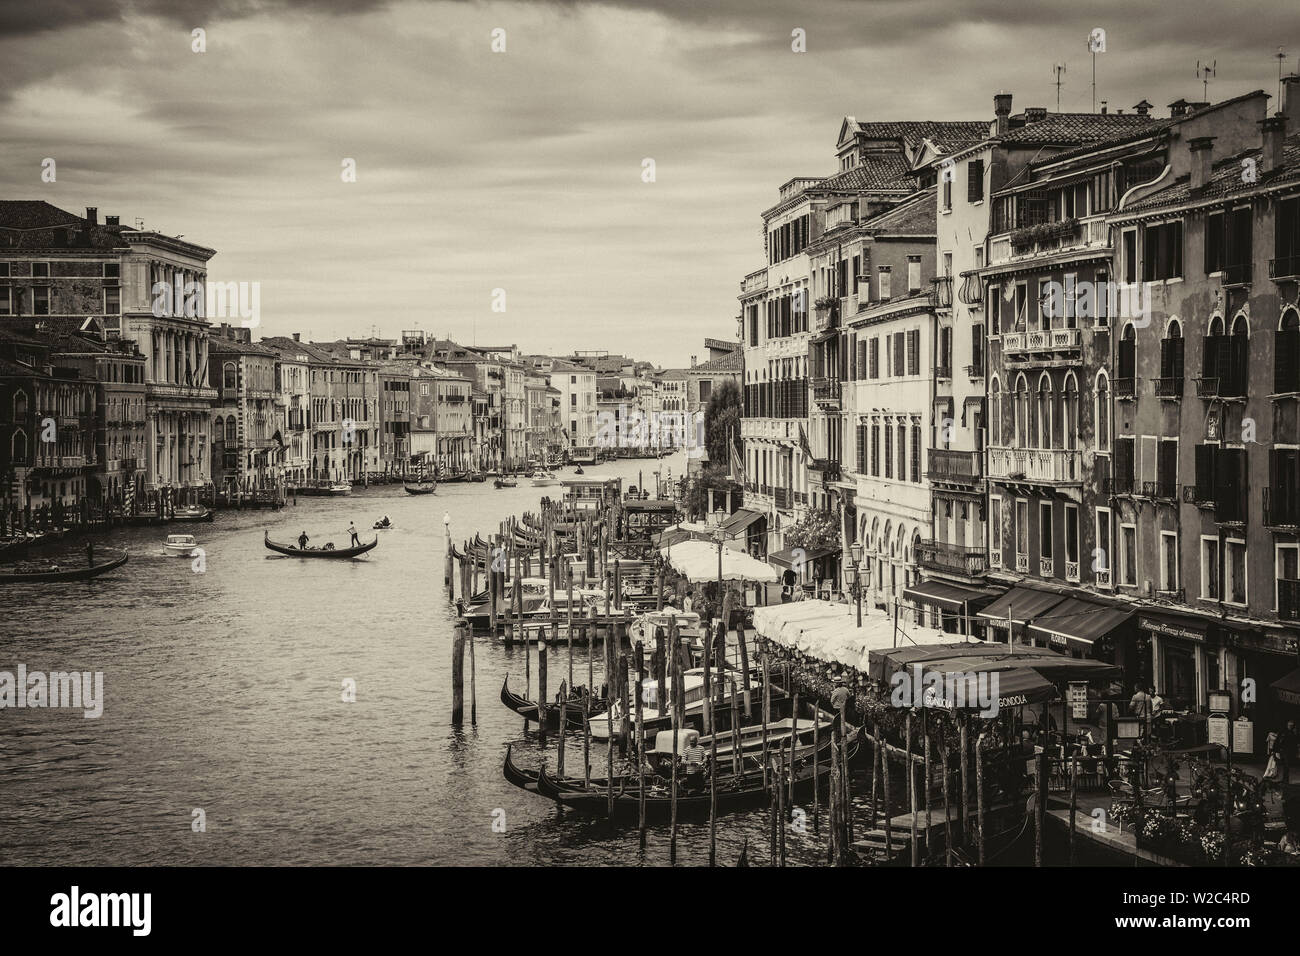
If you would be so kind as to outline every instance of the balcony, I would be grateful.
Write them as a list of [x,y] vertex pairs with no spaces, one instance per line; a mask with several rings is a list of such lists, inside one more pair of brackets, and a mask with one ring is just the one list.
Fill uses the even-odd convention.
[[977,487],[983,480],[982,455],[979,451],[965,451],[950,449],[929,449],[927,477],[930,481],[961,485],[967,487]]
[[964,304],[973,308],[977,308],[983,306],[983,286],[979,276],[973,272],[962,274],[962,283],[958,295],[959,300]]
[[1176,482],[1165,479],[1154,480],[1143,481],[1140,486],[1140,494],[1145,498],[1173,501],[1178,501],[1178,487]]
[[1135,491],[1135,483],[1132,475],[1115,475],[1102,479],[1102,491],[1105,496],[1118,496],[1133,495]]
[[1003,334],[1002,339],[1003,352],[1007,357],[1047,359],[1057,353],[1068,353],[1081,351],[1081,330],[1077,328],[1044,328]]
[[1271,259],[1269,265],[1269,279],[1280,280],[1295,279],[1300,276],[1300,256],[1290,256]]
[[1154,387],[1156,395],[1161,398],[1180,398],[1183,393],[1183,381],[1182,377],[1170,377],[1168,378],[1156,378]]
[[1135,398],[1136,390],[1136,379],[1132,377],[1125,378],[1116,378],[1113,382],[1113,390],[1115,398],[1121,400],[1131,400]]
[[1080,573],[1079,562],[1076,560],[1069,560],[1067,559],[1065,563],[1065,579],[1069,582],[1076,583],[1080,583]]
[[1293,621],[1300,620],[1300,580],[1284,579],[1277,579],[1278,597],[1278,619]]
[[1222,281],[1225,286],[1242,286],[1250,284],[1252,277],[1253,263],[1241,263],[1224,267]]
[[1029,554],[1017,553],[1015,557],[1017,573],[1025,574],[1029,574]]
[[1109,229],[1104,213],[1084,219],[1066,219],[1022,227],[990,239],[989,265],[993,265],[1015,258],[1052,254],[1071,249],[1103,249],[1109,245]]
[[932,308],[940,309],[950,309],[953,302],[953,280],[951,276],[939,276],[932,279],[932,289],[930,295]]
[[790,489],[778,487],[774,489],[773,496],[774,504],[777,509],[788,510],[793,506],[794,501],[794,497]]
[[840,405],[842,385],[840,379],[823,377],[812,379],[813,400],[820,405],[837,409]]
[[765,268],[756,271],[743,278],[741,285],[741,290],[742,294],[764,291],[768,286],[768,276],[767,269]]
[[965,372],[968,377],[973,378],[983,378],[985,374],[985,369],[983,363],[969,365],[965,367]]
[[821,473],[823,484],[839,481],[842,473],[840,463],[832,459],[814,459],[808,463],[809,470]]
[[815,319],[815,328],[818,333],[822,333],[840,328],[839,316],[841,300],[827,296],[819,299],[814,303]]
[[943,365],[935,367],[935,375],[936,379],[945,380],[950,380],[952,377],[952,371],[950,366],[941,366]]
[[1018,482],[1055,486],[1081,483],[1081,452],[1077,449],[1033,449],[1002,447],[989,447],[989,478],[996,480]]
[[1039,566],[1039,576],[1046,578],[1052,577],[1054,573],[1054,560],[1050,557],[1040,557]]
[[921,542],[917,550],[917,561],[921,567],[931,570],[955,574],[974,579],[984,575],[988,565],[988,555],[982,547],[968,547],[931,540],[926,540]]
[[1300,491],[1276,487],[1270,488],[1265,487],[1263,491],[1263,519],[1265,527],[1278,530],[1293,531],[1300,530]]

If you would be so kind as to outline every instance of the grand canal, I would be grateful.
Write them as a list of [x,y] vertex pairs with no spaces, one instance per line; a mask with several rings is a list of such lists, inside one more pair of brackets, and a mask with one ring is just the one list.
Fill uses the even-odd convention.
[[[495,490],[491,484],[442,485],[432,497],[407,497],[398,484],[357,490],[347,499],[302,498],[281,512],[223,512],[213,524],[118,530],[98,544],[126,549],[131,562],[110,577],[87,583],[11,588],[0,593],[0,670],[103,671],[106,701],[101,719],[84,719],[80,710],[0,710],[0,864],[465,864],[668,863],[668,826],[652,827],[643,852],[635,829],[558,811],[552,803],[507,784],[500,771],[507,742],[514,742],[518,762],[534,766],[540,757],[535,733],[496,699],[506,673],[522,689],[525,651],[476,639],[478,726],[452,727],[450,644],[454,615],[443,586],[445,511],[457,539],[495,531],[499,520],[535,508],[546,490],[523,483],[516,489]],[[318,542],[346,543],[349,520],[368,541],[372,522],[387,513],[396,525],[363,561],[314,563],[272,555],[262,547],[263,528],[286,542],[305,530]],[[768,838],[763,809],[719,818],[719,862],[735,862],[746,839],[754,861],[766,861]],[[682,474],[683,458],[607,463],[589,473],[651,482],[656,467]],[[167,531],[194,531],[207,557],[201,574],[186,560],[162,556]],[[681,826],[677,860],[691,865],[708,862],[706,822]],[[789,862],[810,864],[825,860],[825,845],[808,824],[807,833],[787,832]],[[568,748],[569,768],[581,766],[581,734]],[[568,663],[562,650],[552,658],[552,684]],[[349,678],[356,683],[356,702],[343,702],[343,685]],[[585,678],[587,650],[575,649],[576,662]],[[194,831],[195,810],[202,810],[206,831]]]

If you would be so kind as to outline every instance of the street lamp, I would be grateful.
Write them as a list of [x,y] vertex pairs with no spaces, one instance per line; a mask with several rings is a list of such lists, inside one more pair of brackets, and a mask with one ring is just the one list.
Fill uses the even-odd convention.
[[849,546],[855,574],[854,579],[854,593],[856,605],[858,627],[862,627],[862,616],[860,572],[863,548],[860,542],[855,542]]

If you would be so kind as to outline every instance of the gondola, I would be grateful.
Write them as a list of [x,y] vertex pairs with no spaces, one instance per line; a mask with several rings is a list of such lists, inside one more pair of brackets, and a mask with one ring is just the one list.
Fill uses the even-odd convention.
[[[512,745],[508,744],[506,757],[503,768],[503,774],[506,780],[518,787],[532,793],[536,793],[539,776],[539,771],[521,767],[514,763],[512,757]],[[592,778],[591,784],[603,786],[608,778]],[[566,786],[570,779],[566,778],[560,782]]]
[[424,481],[413,484],[404,482],[403,486],[406,493],[412,495],[423,495],[432,494],[436,491],[437,481]]
[[304,550],[276,543],[269,539],[269,532],[264,532],[264,544],[268,549],[288,556],[306,558],[346,559],[356,557],[374,549],[378,543],[378,536],[371,543],[344,549],[310,549]]
[[[509,691],[507,674],[501,690],[500,699],[505,706],[527,720],[537,722],[538,717],[537,703]],[[566,709],[566,726],[582,729],[583,715],[580,695],[571,694]],[[547,729],[557,729],[559,724],[559,704],[548,704],[546,716]],[[602,710],[608,705],[604,698],[593,696],[590,705],[594,713],[598,708]]]
[[128,557],[124,554],[122,557],[97,565],[58,571],[40,571],[9,573],[0,573],[0,584],[21,583],[43,583],[85,580],[97,577],[112,571],[127,563]]
[[518,483],[517,479],[512,476],[498,476],[493,483],[495,488],[499,489],[506,488],[516,488]]
[[[538,771],[536,792],[551,799],[563,807],[604,813],[608,810],[609,788],[594,781],[590,787],[578,781],[558,780],[543,768]],[[719,774],[716,790],[716,805],[719,812],[764,801],[767,795],[763,782],[763,771],[758,768],[738,775]],[[639,779],[634,775],[615,778],[614,811],[616,815],[637,815],[639,806]],[[710,812],[711,796],[706,783],[702,788],[677,794],[676,806],[679,816],[706,815]],[[647,779],[645,801],[647,817],[663,818],[669,814],[673,803],[668,788]],[[814,775],[814,764],[805,759],[794,771],[794,793],[799,794],[811,789]],[[831,770],[829,755],[819,752],[816,768],[819,781],[826,782]],[[847,748],[847,758],[852,760],[858,748],[855,733]],[[831,743],[827,740],[822,749],[828,751]]]

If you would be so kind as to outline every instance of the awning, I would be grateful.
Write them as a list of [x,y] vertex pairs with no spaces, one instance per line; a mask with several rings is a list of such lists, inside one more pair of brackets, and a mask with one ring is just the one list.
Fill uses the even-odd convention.
[[917,603],[934,605],[944,609],[956,612],[979,609],[997,598],[999,594],[997,590],[966,587],[937,580],[929,580],[904,590],[904,597]]
[[1300,668],[1292,671],[1277,681],[1273,682],[1271,686],[1276,693],[1277,699],[1282,702],[1295,705],[1300,705]]
[[1065,598],[1063,594],[1020,587],[1015,587],[980,612],[978,616],[999,627],[1006,627],[1010,609],[1013,623],[1021,625],[1061,603]]
[[755,522],[766,517],[764,513],[741,508],[724,520],[721,526],[724,533],[729,536],[735,536],[746,530]]
[[[767,559],[769,563],[792,569],[800,558],[804,564],[837,553],[834,549],[826,548],[801,549],[793,548],[787,548],[769,555]],[[794,551],[801,551],[801,556],[797,560]]]
[[684,541],[669,548],[661,549],[661,553],[671,566],[693,583],[715,581],[720,578],[727,581],[755,581],[774,584],[778,579],[777,572],[768,565],[732,548],[722,547],[720,559],[718,546],[706,541]]
[[1050,646],[1067,648],[1073,646],[1083,650],[1090,648],[1094,642],[1131,620],[1131,612],[1126,609],[1076,598],[1067,598],[1047,613],[1037,617],[1029,627],[1030,633],[1046,638]]

